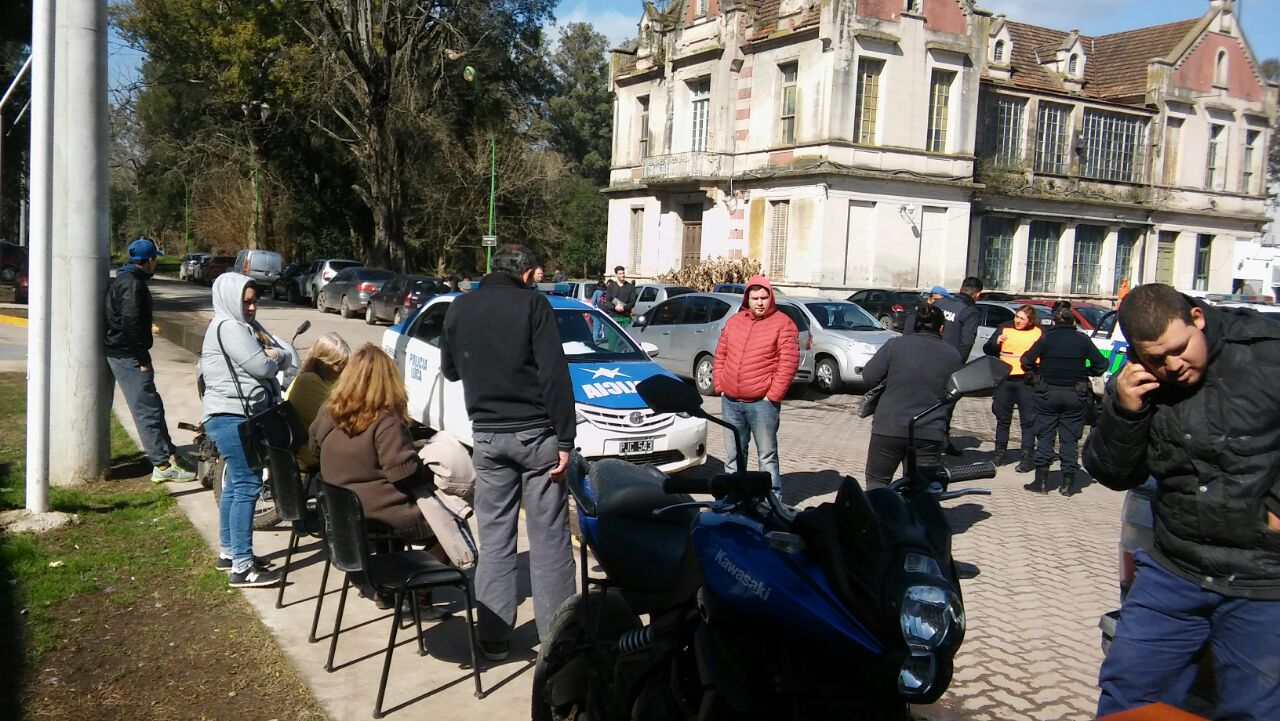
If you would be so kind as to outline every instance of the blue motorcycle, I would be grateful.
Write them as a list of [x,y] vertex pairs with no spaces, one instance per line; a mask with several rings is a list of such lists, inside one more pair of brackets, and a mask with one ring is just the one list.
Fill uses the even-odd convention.
[[[740,472],[706,479],[666,478],[654,468],[606,458],[589,466],[575,454],[566,481],[575,500],[582,539],[582,592],[564,602],[553,618],[535,666],[532,694],[533,721],[724,719],[910,719],[910,705],[934,703],[951,683],[953,658],[966,633],[962,595],[951,551],[951,528],[938,501],[987,491],[983,489],[947,490],[949,482],[995,477],[990,463],[955,468],[920,463],[910,454],[905,476],[890,487],[863,492],[855,479],[846,476],[833,502],[797,512],[778,501],[766,472]],[[674,378],[656,376],[639,384],[638,392],[654,411],[688,413],[734,430],[703,411],[697,390]],[[946,396],[914,421],[962,396],[994,389],[1008,373],[1008,365],[985,356],[961,368],[950,378]],[[588,547],[605,576],[589,574]],[[737,468],[748,467],[740,453]]]

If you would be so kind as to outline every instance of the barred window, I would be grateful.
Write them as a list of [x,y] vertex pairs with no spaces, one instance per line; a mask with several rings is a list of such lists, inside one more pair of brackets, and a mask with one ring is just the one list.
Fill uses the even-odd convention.
[[949,120],[949,100],[951,85],[957,73],[949,71],[933,70],[931,78],[929,114],[926,142],[926,151],[940,153],[947,151],[947,128]]
[[639,155],[641,159],[649,157],[649,119],[650,100],[649,96],[643,96],[638,98],[639,119]]
[[709,0],[698,0],[697,5],[696,16],[704,16],[708,13],[708,8]]
[[630,239],[631,253],[630,272],[634,274],[640,274],[643,255],[644,221],[644,208],[632,208],[630,220]]
[[1223,150],[1223,141],[1225,134],[1225,126],[1218,124],[1211,124],[1207,156],[1207,162],[1205,180],[1205,188],[1209,190],[1224,190],[1225,162],[1225,154]]
[[768,271],[770,278],[775,281],[785,279],[789,229],[789,201],[784,200],[771,202],[772,217],[770,227],[769,262]]
[[1025,101],[1020,99],[1005,97],[997,97],[991,109],[988,128],[989,133],[987,146],[996,164],[1007,167],[1019,165],[1023,159],[1023,124]]
[[1004,61],[1005,49],[1005,42],[1002,40],[997,40],[994,46],[993,58],[995,62],[1000,63]]
[[1028,247],[1027,270],[1025,288],[1026,292],[1056,292],[1057,279],[1058,243],[1061,230],[1060,224],[1043,221],[1032,221],[1030,228],[1030,235]]
[[1103,242],[1107,228],[1091,225],[1078,225],[1073,253],[1072,270],[1072,292],[1078,294],[1096,294],[1100,292],[1099,280],[1101,255]]
[[1246,130],[1245,137],[1244,151],[1242,161],[1242,177],[1241,192],[1246,194],[1254,192],[1253,178],[1255,173],[1254,166],[1258,141],[1261,132],[1257,130]]
[[[1123,280],[1132,278],[1132,261],[1138,233],[1137,229],[1129,228],[1121,228],[1118,232],[1116,248],[1115,263],[1112,292],[1117,293]],[[1137,285],[1131,281],[1130,286]]]
[[1009,289],[1009,284],[1013,241],[1017,223],[1013,218],[986,217],[982,221],[982,232],[979,248],[979,277],[983,278],[987,287],[993,289]]
[[1082,133],[1084,148],[1080,171],[1082,176],[1102,180],[1129,182],[1140,182],[1142,178],[1143,145],[1145,141],[1146,118],[1105,111],[1087,109],[1084,114]]
[[779,67],[782,82],[780,104],[780,143],[787,145],[794,144],[796,139],[796,118],[798,99],[797,74],[798,74],[797,64],[791,63]]
[[1041,102],[1038,109],[1036,134],[1035,171],[1039,173],[1046,173],[1063,175],[1067,173],[1067,158],[1069,109],[1064,106]]
[[861,58],[858,64],[858,83],[854,117],[854,142],[862,144],[873,145],[876,141],[876,133],[878,106],[878,96],[880,76],[885,63],[880,60]]
[[1194,269],[1193,290],[1207,291],[1209,278],[1212,244],[1214,236],[1198,233]]
[[705,152],[707,145],[708,115],[709,109],[710,79],[702,79],[689,84],[691,96],[691,151],[696,152]]

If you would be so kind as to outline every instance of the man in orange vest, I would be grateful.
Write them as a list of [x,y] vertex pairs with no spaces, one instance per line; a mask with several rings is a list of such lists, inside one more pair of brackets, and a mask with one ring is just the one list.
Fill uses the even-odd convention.
[[1013,321],[998,327],[984,346],[984,353],[997,357],[1011,367],[1009,377],[996,389],[991,409],[996,418],[995,444],[996,465],[1005,465],[1014,461],[1007,448],[1014,407],[1018,410],[1021,433],[1021,455],[1016,471],[1022,473],[1034,471],[1035,423],[1035,399],[1030,377],[1023,370],[1019,359],[1041,338],[1041,331],[1036,322],[1037,316],[1034,306],[1024,305],[1016,311]]

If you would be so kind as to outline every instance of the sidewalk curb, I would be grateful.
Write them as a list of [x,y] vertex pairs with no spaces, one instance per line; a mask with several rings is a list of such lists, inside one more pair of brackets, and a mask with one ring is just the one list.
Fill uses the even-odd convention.
[[28,327],[28,322],[27,318],[9,315],[0,313],[0,325],[6,325],[18,327]]

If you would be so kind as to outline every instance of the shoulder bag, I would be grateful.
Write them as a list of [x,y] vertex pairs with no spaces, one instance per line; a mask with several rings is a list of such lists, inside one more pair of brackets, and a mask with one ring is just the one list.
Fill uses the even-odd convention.
[[248,464],[256,470],[266,467],[268,460],[268,448],[278,448],[295,454],[308,440],[308,431],[295,408],[288,401],[280,400],[258,413],[252,413],[248,399],[244,394],[234,365],[221,340],[221,322],[216,330],[218,342],[245,412],[245,419],[238,427],[241,442]]
[[886,383],[883,381],[865,392],[862,397],[859,408],[859,416],[863,418],[872,416],[885,389]]

